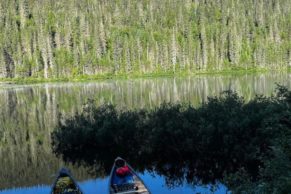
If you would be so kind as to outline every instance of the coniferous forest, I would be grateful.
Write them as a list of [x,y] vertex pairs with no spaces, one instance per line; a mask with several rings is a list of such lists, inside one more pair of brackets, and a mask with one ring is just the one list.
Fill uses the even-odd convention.
[[24,78],[28,77],[41,78],[57,78],[96,75],[115,75],[165,73],[175,73],[184,72],[189,73],[231,70],[270,69],[287,69],[291,64],[291,4],[289,0],[210,0],[81,0],[60,0],[56,1],[48,0],[1,0],[0,5],[0,78]]

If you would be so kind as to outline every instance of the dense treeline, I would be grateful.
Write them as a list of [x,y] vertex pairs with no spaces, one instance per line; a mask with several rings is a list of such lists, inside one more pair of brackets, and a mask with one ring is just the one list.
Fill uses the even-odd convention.
[[240,97],[235,93],[228,91],[217,97],[210,98],[198,108],[187,105],[180,105],[166,104],[152,110],[119,110],[111,105],[96,107],[92,100],[84,107],[84,111],[64,120],[52,134],[52,145],[56,154],[62,156],[64,160],[93,167],[96,175],[110,173],[111,163],[115,157],[121,156],[127,159],[140,171],[146,170],[155,172],[166,177],[167,182],[171,187],[186,182],[195,186],[198,183],[205,183],[221,181],[231,189],[233,193],[286,193],[290,191],[291,129],[291,91],[279,86],[276,94],[272,97],[258,96],[249,102]]
[[241,0],[237,1],[229,0],[217,0],[213,1],[201,0],[110,0],[87,0],[83,1],[71,0],[61,0],[56,2],[49,0],[15,0],[7,1],[1,0],[0,5],[0,77],[4,78],[25,77],[33,77],[54,78],[74,76],[127,74],[193,72],[202,71],[219,71],[227,69],[274,68],[287,68],[291,62],[290,28],[291,18],[290,0]]

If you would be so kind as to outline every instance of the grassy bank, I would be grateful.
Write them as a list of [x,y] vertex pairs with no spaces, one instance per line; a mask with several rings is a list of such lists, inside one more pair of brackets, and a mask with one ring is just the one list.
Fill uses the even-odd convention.
[[[274,70],[263,68],[252,68],[248,69],[240,68],[234,69],[229,69],[218,71],[219,70],[201,71],[194,72],[184,71],[175,71],[177,72],[169,71],[159,71],[148,73],[142,73],[136,72],[128,74],[120,73],[115,74],[111,73],[92,75],[81,75],[73,77],[47,78],[47,79],[39,77],[35,78],[34,77],[22,78],[21,77],[17,78],[4,78],[0,79],[0,84],[27,84],[46,83],[79,82],[95,81],[102,80],[116,79],[117,80],[127,79],[146,78],[169,77],[176,77],[195,76],[206,75],[204,76],[211,75],[238,75],[249,74],[262,73],[273,72]],[[287,69],[276,69],[277,72],[285,72]],[[291,72],[291,67],[286,71]]]

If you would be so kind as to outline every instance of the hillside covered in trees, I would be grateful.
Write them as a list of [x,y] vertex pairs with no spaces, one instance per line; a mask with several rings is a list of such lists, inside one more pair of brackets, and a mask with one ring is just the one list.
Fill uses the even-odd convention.
[[45,78],[54,78],[93,75],[107,75],[130,74],[193,72],[218,71],[234,69],[256,69],[265,68],[286,69],[291,66],[291,5],[289,0],[210,0],[77,0],[60,0],[56,1],[48,0],[0,0],[0,78],[30,77]]

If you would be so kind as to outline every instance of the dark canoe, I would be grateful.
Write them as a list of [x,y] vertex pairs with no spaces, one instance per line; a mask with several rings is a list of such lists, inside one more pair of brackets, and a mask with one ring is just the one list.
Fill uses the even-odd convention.
[[[147,187],[142,180],[128,163],[123,159],[119,157],[115,159],[114,164],[111,171],[109,179],[109,194],[151,194],[150,190]],[[124,160],[125,164],[129,167],[130,171],[133,176],[134,183],[128,183],[120,185],[114,185],[113,182],[113,177],[118,175],[114,174],[116,173],[117,166],[116,168],[116,161],[118,160]]]
[[83,193],[72,176],[71,175],[68,169],[64,168],[62,168],[59,172],[54,183],[52,187],[51,194],[83,194]]

